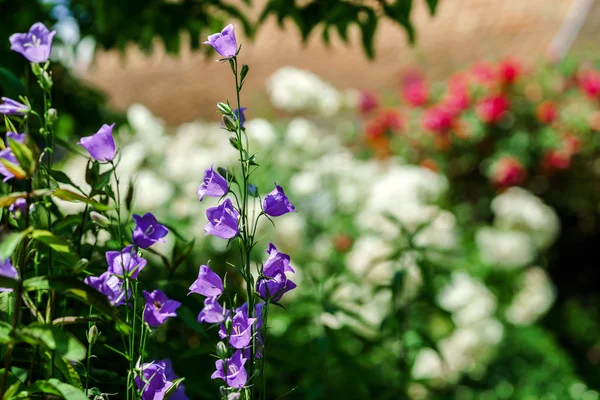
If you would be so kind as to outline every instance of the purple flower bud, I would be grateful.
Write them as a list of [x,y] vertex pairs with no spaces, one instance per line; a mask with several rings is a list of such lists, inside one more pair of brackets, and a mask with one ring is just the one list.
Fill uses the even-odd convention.
[[141,217],[135,213],[132,218],[136,221],[136,226],[133,232],[133,242],[138,246],[142,248],[147,248],[157,242],[165,242],[164,237],[168,234],[168,230],[164,225],[160,225],[152,213],[146,213]]
[[230,239],[238,235],[239,231],[238,223],[239,213],[234,207],[230,199],[226,199],[222,204],[216,207],[210,208],[207,209],[206,214],[208,221],[204,228],[206,234],[213,235],[225,239]]
[[23,115],[27,114],[30,110],[28,106],[6,97],[1,97],[1,99],[4,103],[0,104],[0,114],[11,115]]
[[215,364],[217,370],[211,375],[211,379],[223,379],[229,387],[236,388],[241,388],[246,384],[247,378],[247,373],[244,367],[244,365],[247,359],[243,358],[242,351],[239,350],[234,353],[232,357],[224,360],[217,360]]
[[108,272],[117,275],[122,276],[126,273],[128,273],[132,279],[136,279],[142,269],[146,266],[147,262],[146,260],[133,251],[133,246],[129,245],[120,251],[108,251],[105,255],[108,266]]
[[150,293],[146,291],[142,291],[146,302],[144,313],[144,321],[151,327],[160,327],[169,317],[173,317],[177,315],[175,311],[181,306],[181,303],[173,300],[169,300],[165,294],[159,290],[155,290]]
[[268,277],[260,278],[257,282],[257,290],[262,298],[266,299],[270,299],[274,302],[278,302],[286,292],[288,292],[297,287],[296,284],[287,278],[282,270],[280,270],[275,273],[273,277]]
[[167,390],[172,386],[172,382],[169,381],[166,376],[166,370],[164,362],[155,362],[142,364],[140,367],[142,377],[136,376],[135,381],[141,396],[142,400],[156,400],[163,399]]
[[220,277],[216,273],[211,270],[209,266],[201,264],[198,277],[196,281],[189,287],[190,293],[197,293],[207,297],[215,297],[220,295],[223,291],[223,283]]
[[226,194],[229,190],[227,181],[219,174],[214,171],[214,163],[210,168],[205,170],[203,182],[197,191],[197,195],[199,196],[199,200],[202,201],[204,196],[215,197],[220,197]]
[[22,215],[25,213],[27,207],[27,203],[26,199],[22,198],[18,198],[14,203],[9,206],[9,211],[13,217],[13,218],[18,219]]
[[[0,260],[0,276],[12,279],[18,279],[18,272],[11,262],[10,259],[3,260],[5,261]],[[0,292],[8,292],[12,291],[12,289],[2,288],[0,288]]]
[[243,128],[246,118],[245,117],[245,110],[247,110],[247,107],[242,107],[241,110],[241,117],[240,114],[240,109],[236,108],[233,112],[234,117],[237,121],[238,117],[240,120],[240,126]]
[[48,61],[51,51],[53,38],[57,31],[49,31],[47,27],[42,23],[38,22],[31,27],[28,33],[16,33],[10,36],[9,40],[11,44],[11,49],[23,55],[28,61],[36,63],[42,63]]
[[112,132],[115,125],[114,123],[110,126],[105,124],[100,128],[96,134],[81,138],[78,144],[85,148],[91,156],[93,158],[98,161],[103,161],[108,162],[114,159],[116,152],[116,147]]
[[[117,306],[125,304],[125,289],[122,280],[108,271],[97,277],[92,276],[85,278],[84,282],[106,296],[112,305]],[[130,290],[127,297],[131,297],[131,290]]]
[[281,186],[275,185],[275,189],[266,196],[263,202],[263,210],[268,216],[275,217],[283,215],[289,212],[296,212],[294,207],[289,200]]
[[295,273],[294,269],[290,265],[290,256],[284,253],[278,251],[274,244],[269,242],[269,247],[267,250],[268,258],[265,262],[263,266],[263,275],[270,277],[274,276],[277,271],[281,270],[285,272],[290,272]]
[[207,41],[202,43],[208,44],[214,48],[222,57],[227,58],[231,58],[235,56],[237,52],[237,43],[234,31],[235,27],[229,23],[220,33],[216,33],[209,36]]
[[207,297],[204,302],[204,307],[201,311],[198,316],[198,322],[200,323],[204,322],[209,323],[220,323],[224,321],[227,314],[222,307],[218,302],[216,297]]

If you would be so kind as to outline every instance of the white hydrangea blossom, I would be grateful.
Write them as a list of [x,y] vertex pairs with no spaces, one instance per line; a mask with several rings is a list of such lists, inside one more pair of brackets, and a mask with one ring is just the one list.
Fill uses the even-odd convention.
[[536,248],[529,235],[521,231],[503,230],[490,227],[485,227],[478,230],[476,234],[476,242],[481,259],[484,263],[495,267],[507,269],[515,269],[523,267],[530,264],[535,258],[537,253]]
[[517,325],[525,325],[533,323],[549,309],[555,300],[555,291],[547,274],[541,267],[531,267],[524,274],[521,288],[506,311],[506,316],[509,321]]

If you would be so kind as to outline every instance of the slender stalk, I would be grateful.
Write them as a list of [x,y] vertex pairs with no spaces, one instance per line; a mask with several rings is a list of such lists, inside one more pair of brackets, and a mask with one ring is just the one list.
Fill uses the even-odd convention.
[[269,302],[267,301],[263,307],[264,311],[263,324],[263,330],[264,334],[262,336],[263,342],[263,346],[261,358],[261,373],[262,381],[261,394],[262,400],[267,400],[267,392],[266,363],[267,334],[268,325],[267,327],[268,319],[268,310]]
[[[88,394],[89,386],[89,379],[90,371],[92,344],[90,339],[88,336],[88,344],[86,362],[86,368],[85,387],[85,391],[86,395]],[[88,326],[88,335],[89,337],[89,332],[93,323],[89,321]],[[90,306],[89,311],[89,315],[91,318],[92,312],[92,306]]]

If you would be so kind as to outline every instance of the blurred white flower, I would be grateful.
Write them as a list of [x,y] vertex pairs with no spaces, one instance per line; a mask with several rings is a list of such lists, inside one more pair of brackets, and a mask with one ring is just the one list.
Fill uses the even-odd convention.
[[486,264],[506,269],[516,269],[529,264],[533,261],[536,255],[536,248],[529,235],[521,231],[503,230],[497,229],[490,227],[485,227],[478,230],[476,234],[476,242],[479,252],[482,261]]
[[491,316],[495,312],[497,305],[496,298],[482,282],[463,272],[454,272],[451,277],[451,281],[443,288],[438,295],[437,301],[442,308],[453,313],[452,318],[455,323],[460,326],[468,325]]
[[434,349],[425,348],[420,350],[415,359],[412,370],[412,376],[416,379],[434,379],[442,377],[443,373],[443,362],[439,355]]
[[160,210],[172,197],[174,192],[174,188],[169,182],[162,179],[154,172],[149,169],[144,169],[139,172],[136,177],[134,182],[135,192],[135,207],[145,211],[153,211]]
[[494,225],[502,229],[520,230],[531,235],[532,240],[537,247],[541,249],[545,249],[554,243],[559,233],[560,227],[560,222],[554,210],[543,202],[542,200],[526,190],[518,187],[513,187],[496,197],[492,202],[491,207],[495,216]]
[[346,255],[346,264],[349,270],[362,282],[374,284],[385,284],[391,282],[394,272],[392,268],[392,262],[387,258],[391,255],[392,249],[389,243],[377,236],[362,235],[354,244],[351,251]]
[[538,267],[533,267],[524,272],[521,288],[506,311],[506,316],[508,320],[514,324],[521,325],[526,325],[534,322],[548,310],[553,303],[555,298],[555,292],[548,276],[542,268]]
[[132,104],[127,111],[127,118],[135,133],[135,139],[145,146],[146,150],[150,153],[155,154],[162,154],[169,140],[164,135],[164,122],[158,118],[157,118],[144,106],[140,104]]
[[261,118],[256,118],[245,122],[244,125],[250,144],[250,149],[256,149],[261,151],[270,149],[277,140],[277,134],[274,127],[269,121]]

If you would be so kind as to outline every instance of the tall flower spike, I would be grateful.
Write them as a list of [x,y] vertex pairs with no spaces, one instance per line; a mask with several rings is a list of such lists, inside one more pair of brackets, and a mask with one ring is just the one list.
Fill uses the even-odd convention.
[[50,31],[43,23],[39,22],[33,25],[27,33],[16,33],[10,36],[9,40],[11,44],[11,49],[23,55],[28,61],[36,63],[42,63],[48,61],[51,51],[53,39],[57,31]]
[[217,207],[209,208],[207,209],[206,214],[208,221],[204,228],[206,234],[213,235],[225,239],[230,239],[238,235],[239,231],[238,221],[239,213],[234,207],[230,199],[226,199],[222,204]]
[[211,379],[223,379],[229,387],[236,388],[241,388],[246,384],[247,378],[247,373],[244,367],[244,365],[247,359],[243,357],[242,351],[239,350],[234,353],[232,357],[224,360],[217,360],[215,364],[217,370],[211,375]]
[[181,305],[181,303],[173,300],[168,299],[164,293],[158,290],[155,290],[150,293],[146,291],[142,291],[146,302],[144,313],[144,321],[151,327],[158,327],[165,323],[168,318],[176,316],[176,311]]
[[199,271],[197,280],[193,282],[189,289],[191,293],[197,293],[207,297],[214,297],[218,296],[222,293],[224,288],[221,278],[206,265],[201,265]]
[[104,162],[108,162],[114,159],[116,152],[116,147],[113,135],[113,129],[115,125],[114,123],[111,125],[104,124],[98,131],[96,134],[81,138],[78,144],[85,148],[91,156],[93,158],[98,161]]
[[263,209],[266,214],[272,217],[280,216],[290,212],[295,212],[295,208],[289,200],[281,186],[275,184],[275,189],[268,194],[265,198],[263,202]]
[[234,30],[235,28],[232,24],[228,24],[220,33],[216,33],[209,36],[207,41],[203,42],[204,44],[208,44],[214,48],[222,57],[227,58],[231,58],[237,55],[237,43]]
[[30,107],[26,105],[6,97],[0,97],[3,102],[0,106],[0,114],[11,115],[25,115],[30,111]]
[[203,181],[199,188],[197,194],[201,202],[205,196],[214,197],[220,197],[226,194],[229,190],[228,185],[226,179],[216,172],[214,170],[214,163],[211,167],[205,170],[204,175]]
[[160,224],[152,213],[147,213],[142,216],[135,214],[134,213],[133,218],[136,222],[136,226],[133,232],[133,242],[138,246],[142,248],[147,248],[157,242],[165,242],[164,237],[168,234],[168,230],[164,225]]

